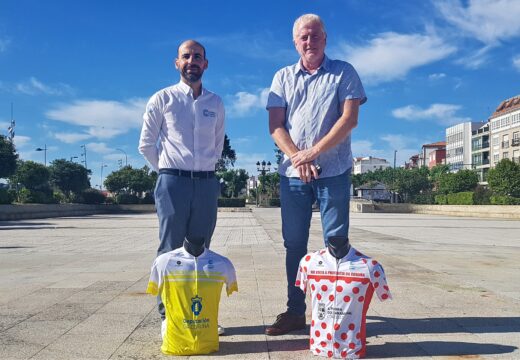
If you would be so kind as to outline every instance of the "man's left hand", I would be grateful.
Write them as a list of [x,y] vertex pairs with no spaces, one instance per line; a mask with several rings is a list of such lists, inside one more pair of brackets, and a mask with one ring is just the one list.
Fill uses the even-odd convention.
[[291,160],[293,167],[297,168],[299,166],[305,163],[311,162],[312,161],[318,157],[318,151],[313,147],[309,148],[311,149],[307,149],[301,150],[295,153],[291,156]]

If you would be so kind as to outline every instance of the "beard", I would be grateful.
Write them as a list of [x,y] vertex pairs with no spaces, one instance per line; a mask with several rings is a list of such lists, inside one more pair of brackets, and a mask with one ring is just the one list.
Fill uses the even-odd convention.
[[[195,65],[190,66],[186,65],[181,71],[182,77],[186,80],[191,83],[194,83],[200,80],[202,76],[203,72],[200,67],[199,67]],[[192,72],[188,72],[188,70],[194,71]]]

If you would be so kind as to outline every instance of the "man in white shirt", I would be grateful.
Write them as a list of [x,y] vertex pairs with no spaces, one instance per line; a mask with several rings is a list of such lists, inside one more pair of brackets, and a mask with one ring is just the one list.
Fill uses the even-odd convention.
[[[144,121],[139,142],[139,151],[159,174],[155,190],[155,201],[159,222],[159,231],[160,243],[157,253],[159,255],[181,247],[185,238],[204,238],[206,247],[209,248],[211,238],[216,224],[219,184],[215,176],[215,165],[221,156],[224,140],[224,106],[220,97],[202,87],[201,77],[208,66],[205,49],[201,44],[193,40],[187,40],[179,46],[175,66],[180,74],[180,82],[159,91],[150,98],[143,116]],[[159,311],[164,321],[164,306],[158,297]]]

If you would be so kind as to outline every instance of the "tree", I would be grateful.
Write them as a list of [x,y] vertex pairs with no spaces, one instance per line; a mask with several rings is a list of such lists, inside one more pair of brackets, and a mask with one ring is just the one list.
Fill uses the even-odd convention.
[[260,184],[258,188],[259,193],[267,194],[268,198],[279,198],[279,194],[280,176],[276,171],[272,173],[268,173],[264,175],[259,175],[259,182]]
[[515,197],[520,197],[520,165],[515,163],[508,159],[503,159],[494,168],[489,170],[487,180],[490,187],[494,194],[505,196],[507,195]]
[[231,148],[230,143],[230,141],[226,133],[224,140],[224,143],[222,152],[221,157],[218,161],[216,167],[216,171],[218,172],[222,172],[227,170],[230,166],[233,167],[236,160],[236,155],[235,150]]
[[399,168],[401,169],[396,169],[395,180],[392,184],[392,189],[398,192],[402,197],[404,201],[411,201],[416,196],[431,189],[431,184],[428,178],[428,168],[419,168],[409,169]]
[[70,197],[71,193],[78,194],[82,191],[90,187],[90,182],[88,177],[91,172],[81,165],[64,159],[59,159],[52,161],[49,167],[50,173],[50,180],[51,184],[60,190],[68,197]]
[[229,170],[219,173],[219,178],[223,179],[225,184],[225,192],[228,197],[237,197],[240,193],[246,186],[249,176],[244,169],[237,169],[235,170]]
[[438,192],[445,194],[472,191],[475,189],[478,183],[478,175],[474,171],[465,169],[467,170],[460,170],[456,173],[449,173],[441,174],[439,178],[439,185]]
[[49,188],[49,183],[50,173],[49,169],[45,166],[41,164],[37,163],[33,161],[25,161],[19,160],[17,164],[17,168],[15,173],[10,177],[10,182],[14,184],[21,184],[26,188],[30,190],[40,190]]
[[284,154],[281,149],[280,149],[276,143],[275,144],[275,149],[274,149],[276,161],[277,166],[279,167],[283,159],[284,155]]
[[444,175],[448,173],[449,173],[449,165],[445,164],[439,164],[430,169],[430,179],[434,188],[438,190],[439,186],[440,178]]
[[0,134],[0,178],[7,178],[14,174],[16,170],[18,155],[15,148],[14,144],[4,136]]
[[137,195],[143,192],[151,192],[155,185],[156,173],[154,172],[149,173],[149,168],[146,166],[140,169],[134,169],[129,165],[109,174],[104,181],[104,185],[108,191],[117,194],[124,193]]

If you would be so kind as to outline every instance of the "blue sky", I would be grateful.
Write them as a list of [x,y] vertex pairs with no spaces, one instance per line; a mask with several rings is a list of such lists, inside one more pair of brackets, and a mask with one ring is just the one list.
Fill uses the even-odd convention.
[[318,14],[324,19],[328,36],[326,53],[330,57],[349,61],[356,67],[365,86],[368,102],[360,108],[359,127],[354,130],[352,142],[354,156],[378,156],[393,161],[393,152],[397,150],[397,163],[401,164],[420,149],[422,144],[444,140],[446,126],[465,121],[485,121],[502,100],[520,94],[520,0],[459,1],[455,0],[418,1],[354,0],[287,1],[147,1],[51,1],[0,0],[0,133],[6,134],[10,119],[10,103],[14,102],[14,117],[16,121],[16,145],[22,159],[43,162],[43,153],[34,149],[47,146],[47,163],[57,158],[81,160],[81,144],[87,147],[87,165],[93,172],[91,183],[99,186],[101,165],[105,164],[104,175],[117,169],[127,153],[129,165],[140,167],[146,164],[136,149],[146,100],[156,91],[178,81],[179,76],[172,64],[178,44],[188,38],[197,39],[206,46],[210,66],[204,75],[204,86],[220,95],[226,106],[226,131],[237,154],[236,167],[246,168],[253,176],[256,160],[274,160],[273,143],[269,135],[265,105],[266,93],[275,71],[298,60],[292,41],[292,23],[299,15],[310,12]]

